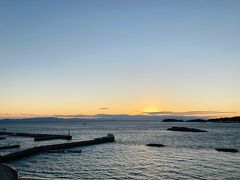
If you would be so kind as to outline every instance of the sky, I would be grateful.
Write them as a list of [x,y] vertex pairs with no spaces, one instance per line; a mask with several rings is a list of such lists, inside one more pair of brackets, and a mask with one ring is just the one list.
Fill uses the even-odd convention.
[[240,20],[240,0],[201,0],[197,1],[187,0],[123,0],[119,1],[107,0],[50,0],[33,1],[29,0],[0,0],[0,117],[45,116],[59,115],[68,116],[104,114],[155,115],[170,114],[170,115],[233,116],[240,115]]

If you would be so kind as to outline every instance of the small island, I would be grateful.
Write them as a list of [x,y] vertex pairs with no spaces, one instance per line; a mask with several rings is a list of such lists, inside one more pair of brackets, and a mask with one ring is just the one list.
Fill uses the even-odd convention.
[[161,144],[157,144],[149,143],[151,144],[147,144],[146,146],[153,147],[165,147],[165,145]]
[[214,150],[222,152],[230,152],[235,153],[240,152],[236,149],[230,148],[217,148]]
[[205,130],[197,129],[193,128],[183,127],[173,127],[166,129],[169,131],[173,131],[188,132],[208,132]]

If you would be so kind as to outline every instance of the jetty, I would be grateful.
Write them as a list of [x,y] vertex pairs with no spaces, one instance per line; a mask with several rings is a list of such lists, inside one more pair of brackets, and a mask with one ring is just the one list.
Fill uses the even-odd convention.
[[0,163],[5,163],[20,159],[26,157],[27,157],[52,150],[58,150],[70,148],[86,146],[107,143],[115,142],[115,138],[114,135],[110,134],[106,135],[108,136],[93,139],[93,140],[80,141],[74,142],[57,144],[40,146],[27,149],[16,152],[15,152],[1,156],[0,157]]
[[12,132],[6,131],[0,131],[0,135],[18,136],[25,137],[30,137],[34,138],[34,141],[42,141],[46,140],[61,139],[71,140],[72,138],[72,136],[68,135],[61,135],[47,134],[43,134],[27,133]]
[[20,145],[8,145],[6,146],[0,146],[0,150],[8,149],[19,148],[20,148]]

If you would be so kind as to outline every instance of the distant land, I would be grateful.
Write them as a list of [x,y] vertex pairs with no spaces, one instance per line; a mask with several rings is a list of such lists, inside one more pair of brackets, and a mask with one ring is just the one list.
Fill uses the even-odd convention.
[[224,117],[226,118],[222,118],[206,119],[207,120],[203,119],[193,119],[187,120],[183,121],[185,120],[173,119],[164,119],[163,122],[205,122],[220,123],[240,123],[240,117]]
[[[79,114],[81,115],[63,115],[43,116],[35,116],[20,118],[2,118],[2,120],[8,120],[12,119],[21,120],[61,120],[72,120],[83,119],[87,120],[88,119],[107,120],[144,120],[161,121],[165,119],[189,120],[191,119],[198,118],[200,117],[190,116],[177,116],[161,115],[163,116],[155,115],[137,115],[119,114],[113,114],[115,115],[107,114],[88,115],[83,115]],[[204,117],[204,119],[207,119],[207,117]]]
[[184,122],[184,120],[174,119],[164,119],[161,121],[166,122]]
[[192,119],[190,120],[186,120],[186,122],[205,122],[209,120],[199,119]]
[[239,117],[235,117],[225,118],[221,118],[211,119],[207,120],[207,122],[211,122],[222,123],[240,123],[240,115]]
[[86,117],[78,117],[80,118],[74,117],[67,118],[57,117],[42,117],[22,118],[6,118],[0,119],[1,120],[5,121],[10,120],[15,120],[42,121],[53,121],[60,120],[58,121],[67,120],[85,120],[89,119],[104,120],[156,120],[164,122],[201,122],[206,123],[204,122],[219,123],[240,123],[240,116],[234,117],[217,118],[209,119],[198,119],[200,118],[194,119],[180,119],[180,117],[174,118],[170,118],[162,119],[165,117],[158,117],[148,116],[150,117],[138,115],[136,116],[129,116],[125,115],[117,116],[119,115],[114,115],[112,116],[107,116],[95,117],[97,116],[90,117],[84,118]]

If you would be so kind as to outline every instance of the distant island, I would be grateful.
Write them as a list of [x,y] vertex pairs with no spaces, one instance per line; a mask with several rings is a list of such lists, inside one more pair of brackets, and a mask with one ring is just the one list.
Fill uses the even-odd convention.
[[186,120],[186,122],[206,122],[208,120],[200,119],[193,119],[189,120]]
[[211,119],[207,120],[207,122],[222,123],[240,123],[240,117],[232,117],[228,118],[219,118]]
[[164,119],[163,122],[205,122],[220,123],[240,123],[240,117],[226,117],[224,118],[205,119],[196,119],[186,120],[184,121],[185,120],[175,119]]

